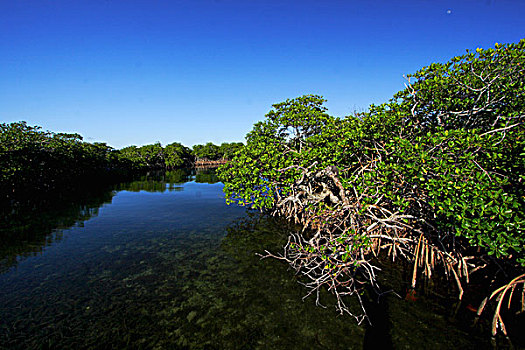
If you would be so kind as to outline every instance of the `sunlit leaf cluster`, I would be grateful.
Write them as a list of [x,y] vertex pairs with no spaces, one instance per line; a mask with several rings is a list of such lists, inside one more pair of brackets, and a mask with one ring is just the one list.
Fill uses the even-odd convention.
[[[414,264],[413,285],[421,272],[429,278],[437,263],[445,273],[453,275],[462,296],[462,283],[468,282],[469,273],[498,260],[518,270],[525,266],[525,191],[525,39],[515,44],[500,45],[455,57],[445,63],[435,63],[407,76],[407,87],[384,104],[370,106],[369,111],[342,118],[330,117],[321,96],[307,95],[275,104],[264,120],[257,123],[246,137],[246,146],[231,162],[220,168],[219,175],[224,183],[227,200],[289,218],[303,227],[303,234],[294,234],[283,255],[266,255],[286,260],[309,280],[310,294],[328,282],[329,289],[337,295],[361,295],[353,279],[364,278],[374,285],[370,258],[385,247],[392,256],[400,255]],[[340,243],[348,246],[353,268],[346,264],[343,273],[331,261],[339,261],[341,252],[327,250],[326,242]],[[349,310],[340,305],[340,312]]]
[[[322,96],[308,95],[274,105],[264,121],[258,122],[246,137],[246,148],[220,170],[228,198],[256,208],[273,210],[302,175],[302,169],[319,170],[329,166],[337,166],[340,180],[348,195],[356,198],[361,213],[380,199],[387,202],[389,210],[409,214],[425,221],[434,228],[433,234],[442,238],[451,235],[465,237],[471,245],[478,246],[499,257],[512,255],[522,257],[525,238],[523,231],[524,130],[525,90],[524,80],[525,44],[523,40],[519,43],[466,53],[443,64],[435,63],[409,76],[410,84],[387,103],[371,107],[368,112],[340,119],[327,115]],[[323,201],[314,204],[317,210],[332,210],[335,203]],[[308,206],[304,202],[300,204],[305,211]]]

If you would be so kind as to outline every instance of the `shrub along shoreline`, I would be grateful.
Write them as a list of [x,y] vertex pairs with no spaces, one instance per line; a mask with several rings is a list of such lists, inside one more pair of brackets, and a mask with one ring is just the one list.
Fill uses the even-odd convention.
[[[290,219],[301,225],[302,231],[292,233],[282,254],[266,252],[262,256],[285,260],[303,276],[309,294],[316,295],[319,304],[319,289],[326,288],[336,295],[338,311],[352,315],[359,323],[368,318],[361,299],[364,290],[371,287],[382,293],[375,276],[380,272],[373,263],[375,258],[382,250],[394,259],[401,259],[412,264],[412,287],[416,288],[419,280],[445,274],[456,286],[460,300],[471,279],[482,274],[488,275],[486,295],[477,312],[478,317],[489,304],[492,309],[492,334],[507,333],[502,315],[504,307],[523,312],[525,307],[525,191],[525,39],[517,43],[476,50],[454,58],[445,63],[435,63],[409,75],[406,89],[395,94],[391,100],[379,106],[372,105],[367,112],[340,118],[329,116],[321,96],[306,95],[274,105],[264,121],[256,123],[246,138],[246,146],[227,164],[219,168],[219,177],[224,183],[228,200]],[[353,309],[344,302],[349,295],[360,300],[361,309]]]
[[163,146],[159,143],[141,146],[131,146],[116,150],[104,143],[91,143],[83,141],[82,136],[78,134],[56,133],[42,130],[40,126],[31,126],[23,122],[5,123],[0,124],[0,207],[2,216],[9,215],[18,205],[26,205],[38,207],[40,200],[62,191],[82,186],[87,182],[100,184],[117,182],[137,174],[152,170],[169,170],[192,166],[199,161],[228,159],[236,151],[242,147],[243,143],[224,143],[219,146],[209,143],[202,145],[196,145],[191,149],[177,142]]

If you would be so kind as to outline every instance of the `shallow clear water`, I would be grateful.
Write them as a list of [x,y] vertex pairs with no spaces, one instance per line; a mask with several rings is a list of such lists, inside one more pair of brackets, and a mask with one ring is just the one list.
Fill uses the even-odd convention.
[[60,209],[61,220],[51,220],[48,213],[43,217],[55,227],[26,225],[25,230],[42,230],[39,234],[33,232],[22,242],[9,241],[14,248],[2,247],[0,282],[0,348],[18,349],[39,348],[122,348],[267,349],[456,348],[489,348],[487,339],[459,330],[443,306],[433,306],[421,300],[409,303],[392,294],[379,305],[370,306],[376,321],[374,327],[356,325],[353,319],[336,314],[329,295],[322,296],[327,308],[315,307],[313,299],[302,300],[305,291],[285,264],[274,260],[261,260],[254,254],[267,249],[279,253],[291,228],[284,222],[238,207],[225,205],[220,182],[215,184],[212,174],[202,173],[196,178],[188,178],[186,173],[173,173],[160,177],[122,184],[98,194],[100,199],[86,204],[73,204],[73,210]]

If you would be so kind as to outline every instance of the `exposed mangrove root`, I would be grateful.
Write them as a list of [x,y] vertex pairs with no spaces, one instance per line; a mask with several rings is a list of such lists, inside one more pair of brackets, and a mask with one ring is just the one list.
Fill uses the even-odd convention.
[[442,269],[446,277],[453,277],[458,290],[458,298],[461,300],[464,293],[463,286],[463,279],[467,284],[469,281],[469,268],[475,268],[476,266],[467,262],[474,257],[463,257],[460,252],[448,252],[438,248],[434,245],[422,234],[417,238],[398,238],[385,235],[371,235],[370,237],[374,242],[374,252],[376,256],[381,249],[388,248],[388,255],[395,259],[399,253],[407,261],[412,262],[412,271],[411,288],[416,289],[417,278],[419,273],[426,278],[430,279],[434,270],[438,267]]
[[[473,257],[463,256],[463,246],[453,240],[453,235],[440,235],[425,218],[416,216],[417,210],[395,211],[393,205],[381,196],[372,204],[362,205],[363,198],[354,188],[345,191],[339,178],[339,169],[333,165],[315,172],[316,161],[308,167],[292,166],[279,171],[300,171],[300,178],[289,187],[288,193],[284,194],[277,192],[277,200],[272,214],[289,218],[302,226],[302,232],[292,233],[282,255],[276,255],[267,251],[262,257],[271,257],[287,261],[307,282],[302,283],[308,288],[307,297],[315,293],[317,305],[321,305],[319,298],[320,289],[325,287],[336,296],[337,303],[336,308],[339,312],[351,315],[360,323],[366,318],[366,312],[361,299],[361,293],[366,285],[370,285],[379,292],[374,271],[378,269],[370,261],[383,250],[394,260],[399,257],[413,265],[411,285],[414,289],[420,276],[430,279],[437,268],[448,277],[454,280],[458,290],[458,298],[462,298],[464,292],[463,283],[468,283],[470,273],[484,266],[472,263]],[[357,312],[348,308],[342,298],[354,294],[360,302],[361,310]],[[414,205],[420,206],[424,205],[414,200]],[[455,249],[447,249],[453,245]],[[374,166],[370,163],[366,166]]]
[[[306,240],[301,233],[292,233],[282,255],[275,255],[267,251],[263,258],[272,257],[288,262],[298,273],[306,278],[306,282],[300,282],[309,290],[304,299],[315,293],[316,299],[316,305],[323,306],[320,301],[320,291],[324,287],[334,294],[337,301],[336,308],[341,314],[346,313],[354,317],[359,324],[367,317],[361,297],[362,290],[369,284],[377,290],[375,271],[379,269],[372,265],[365,259],[362,244],[355,241],[351,251],[345,239],[355,239],[355,237],[335,236],[324,237],[313,242]],[[343,296],[357,296],[361,310],[357,311],[351,309],[345,302]]]
[[493,315],[491,332],[494,337],[496,334],[499,327],[503,334],[507,336],[507,331],[501,315],[501,308],[506,297],[507,299],[507,308],[510,310],[514,294],[518,290],[521,284],[521,307],[518,313],[525,312],[525,274],[521,274],[506,284],[498,288],[482,301],[477,311],[478,318],[484,310],[489,301],[495,298],[497,304]]

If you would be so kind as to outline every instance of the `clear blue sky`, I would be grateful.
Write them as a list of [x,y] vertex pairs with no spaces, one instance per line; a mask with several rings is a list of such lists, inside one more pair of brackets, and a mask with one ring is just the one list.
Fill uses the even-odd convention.
[[470,49],[491,47],[496,43],[516,42],[525,36],[525,0],[344,0],[339,1],[323,0],[85,0],[0,0],[0,122],[25,121],[51,131],[80,133],[88,141],[106,142],[116,148],[160,141],[163,145],[177,140],[188,146],[209,141],[216,143],[242,141],[254,122],[263,119],[273,103],[305,94],[319,94],[328,99],[329,114],[344,117],[373,103],[384,102],[405,85],[403,76],[435,61],[443,62]]

